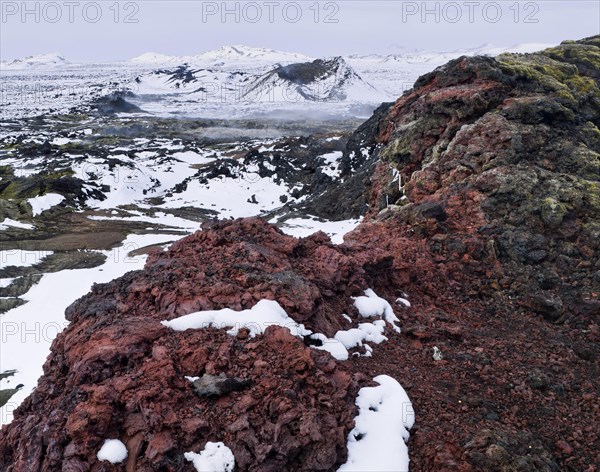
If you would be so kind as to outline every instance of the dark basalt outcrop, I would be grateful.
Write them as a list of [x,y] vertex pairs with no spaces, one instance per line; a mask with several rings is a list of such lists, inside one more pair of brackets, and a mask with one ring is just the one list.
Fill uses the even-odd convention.
[[[283,79],[295,84],[302,85],[310,84],[329,75],[335,74],[340,67],[344,63],[343,58],[340,57],[329,60],[318,59],[312,62],[302,63],[297,63],[284,66],[280,66],[273,70],[273,73]],[[350,78],[348,74],[346,78]]]
[[131,103],[126,99],[134,97],[133,92],[115,92],[113,94],[96,99],[93,105],[93,109],[95,109],[96,113],[100,115],[114,115],[120,113],[144,113],[144,111],[136,105]]
[[[388,374],[402,382],[414,404],[416,419],[409,445],[412,471],[593,471],[600,461],[599,415],[600,291],[600,36],[564,44],[538,54],[458,59],[422,78],[392,106],[385,106],[349,140],[344,160],[345,182],[362,172],[366,176],[352,187],[369,204],[367,219],[337,247],[321,234],[297,241],[258,219],[216,223],[150,257],[145,269],[94,289],[66,311],[71,326],[56,339],[37,389],[16,412],[14,422],[0,432],[0,469],[9,471],[64,470],[192,470],[182,453],[200,450],[207,441],[223,441],[233,450],[239,470],[335,470],[346,459],[345,440],[353,424],[355,394],[375,375]],[[327,353],[307,347],[285,329],[272,327],[254,339],[242,330],[235,338],[215,329],[170,332],[159,321],[200,310],[250,308],[262,299],[277,300],[292,318],[328,336],[349,326],[340,313],[356,317],[351,298],[369,286],[390,302],[408,292],[413,307],[396,309],[403,330],[375,349],[373,355],[336,363]],[[126,466],[108,467],[94,458],[103,439],[119,437],[131,452]],[[187,377],[220,376],[246,383],[221,395],[199,396]],[[432,360],[434,346],[443,353],[443,360]]]
[[342,220],[359,217],[367,213],[369,209],[369,193],[365,190],[370,186],[369,182],[378,161],[376,150],[379,144],[378,137],[387,124],[386,118],[393,103],[384,103],[374,111],[373,116],[359,127],[349,138],[343,153],[340,169],[341,174],[334,188],[327,188],[323,193],[312,192],[312,198],[299,206],[305,213],[331,220]]

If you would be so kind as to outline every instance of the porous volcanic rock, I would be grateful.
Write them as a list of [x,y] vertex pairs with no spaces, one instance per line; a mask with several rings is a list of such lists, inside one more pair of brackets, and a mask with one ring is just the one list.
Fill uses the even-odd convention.
[[[200,450],[207,441],[223,441],[232,449],[240,470],[334,470],[346,459],[345,442],[356,413],[353,401],[359,388],[380,373],[399,379],[413,401],[416,417],[409,444],[412,471],[595,471],[600,463],[598,420],[600,413],[600,327],[598,323],[600,283],[600,36],[562,45],[537,54],[460,58],[424,76],[392,106],[385,106],[349,140],[344,159],[345,180],[354,172],[365,176],[351,185],[353,194],[363,193],[369,208],[366,220],[337,247],[322,234],[299,240],[285,235],[259,219],[216,223],[150,257],[145,269],[98,287],[67,310],[70,327],[56,339],[37,389],[15,413],[14,421],[0,433],[0,470],[191,470],[182,453]],[[389,341],[375,347],[372,357],[355,357],[336,363],[327,353],[309,348],[286,330],[274,327],[253,339],[242,331],[234,338],[214,329],[171,332],[159,322],[199,310],[252,308],[260,299],[277,300],[292,318],[327,336],[350,326],[340,314],[358,317],[351,299],[368,287],[389,301],[408,296],[412,305],[394,304],[403,333],[386,332]],[[248,380],[246,387],[217,397],[199,397],[186,377],[207,375]],[[105,438],[120,438],[129,446],[129,464],[119,468],[95,461],[95,453]],[[434,347],[442,353],[442,360],[433,360]],[[368,156],[351,152],[368,147]]]
[[[537,54],[460,58],[422,77],[380,119],[375,156],[377,163],[369,185],[371,207],[366,221],[346,238],[346,245],[376,246],[394,256],[393,271],[411,296],[412,310],[400,317],[404,335],[411,339],[410,348],[375,354],[374,363],[393,357],[396,363],[389,371],[407,387],[418,417],[409,446],[412,470],[493,470],[593,471],[600,462],[600,438],[597,430],[599,378],[600,253],[600,36],[576,42],[570,41]],[[434,346],[442,351],[443,361],[431,360]]]
[[[16,410],[14,422],[2,430],[0,442],[0,469],[4,471],[67,470],[181,471],[194,469],[184,460],[184,452],[202,450],[207,441],[224,441],[234,453],[239,470],[268,471],[295,470],[334,470],[346,460],[346,440],[356,414],[354,403],[359,388],[371,379],[334,360],[328,353],[308,347],[285,328],[269,327],[265,334],[252,339],[244,329],[235,338],[215,329],[174,332],[159,322],[200,310],[228,307],[239,310],[252,307],[261,299],[276,299],[292,317],[312,329],[331,336],[348,323],[340,314],[353,311],[351,295],[360,295],[374,272],[384,272],[390,261],[384,255],[366,260],[346,254],[321,233],[303,240],[294,239],[258,218],[205,225],[202,231],[174,244],[168,252],[154,252],[143,271],[133,272],[108,284],[99,285],[67,310],[70,326],[54,343],[37,390]],[[95,455],[105,439],[118,438],[129,448],[128,463],[120,468],[99,462]],[[216,376],[239,379],[235,389],[225,389],[222,395],[200,396],[188,377]]]
[[570,321],[584,327],[600,314],[599,290],[600,250],[600,36],[578,42],[569,42],[537,54],[505,54],[495,58],[459,58],[419,79],[412,90],[399,99],[384,119],[387,125],[378,138],[381,146],[371,201],[371,215],[392,218],[400,225],[407,224],[438,246],[438,251],[446,257],[454,255],[497,263],[496,281],[506,294],[517,297],[520,304],[552,321]]

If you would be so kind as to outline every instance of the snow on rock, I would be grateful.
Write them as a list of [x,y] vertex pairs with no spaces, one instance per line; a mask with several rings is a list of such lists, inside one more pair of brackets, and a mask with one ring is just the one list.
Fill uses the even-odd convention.
[[[358,226],[362,220],[362,216],[360,219],[352,219],[340,221],[322,221],[313,217],[308,217],[304,218],[290,218],[281,224],[280,229],[285,233],[299,238],[303,237],[307,237],[321,230],[328,235],[334,244],[339,244],[343,243],[343,237]],[[276,223],[276,220],[271,220],[272,223]]]
[[293,334],[297,336],[306,336],[313,333],[300,324],[295,322],[276,301],[268,300],[262,300],[249,310],[235,311],[227,308],[220,310],[197,312],[167,321],[162,321],[162,324],[176,331],[184,331],[188,329],[199,329],[213,327],[218,329],[229,328],[227,334],[234,336],[243,328],[247,328],[250,332],[250,336],[254,337],[258,334],[263,334],[268,326],[275,325],[287,328]]
[[341,173],[341,160],[343,155],[343,151],[335,151],[330,153],[322,155],[321,157],[326,167],[322,168],[322,172],[334,179],[339,177]]
[[311,334],[311,339],[317,340],[322,342],[322,345],[318,346],[311,346],[319,350],[324,350],[328,352],[336,359],[341,361],[349,359],[349,354],[347,349],[341,341],[337,339],[331,339],[322,334]]
[[397,297],[396,303],[402,306],[410,308],[411,306],[411,304],[409,300],[405,298],[399,297],[398,299]]
[[191,452],[184,453],[184,457],[189,461],[192,462],[196,470],[200,472],[233,472],[235,465],[235,458],[231,450],[221,442],[214,443],[212,442],[207,442],[204,450],[199,454]]
[[364,341],[374,342],[374,343],[378,344],[389,339],[383,335],[385,324],[384,320],[379,320],[372,323],[363,323],[359,324],[358,328],[354,328],[346,331],[338,331],[335,335],[335,339],[341,343],[346,349],[351,349],[360,346],[362,346]]
[[365,296],[356,297],[354,303],[360,314],[362,316],[366,318],[370,318],[378,316],[382,316],[387,322],[391,324],[396,332],[400,332],[400,328],[396,324],[399,320],[394,313],[390,304],[384,299],[376,295],[372,289],[365,290]]
[[[161,324],[176,331],[184,331],[190,329],[203,329],[211,327],[218,329],[226,329],[229,335],[234,336],[243,328],[248,329],[251,337],[261,334],[270,326],[274,325],[286,328],[294,335],[300,337],[308,337],[322,343],[311,347],[329,352],[335,359],[344,361],[349,358],[349,349],[362,346],[364,342],[372,342],[378,345],[389,338],[383,335],[385,328],[385,320],[379,320],[369,323],[360,323],[357,328],[344,331],[338,331],[333,339],[319,333],[314,333],[290,317],[277,301],[269,300],[262,300],[250,309],[237,311],[227,308],[219,310],[205,311],[193,313],[170,320],[161,321]],[[395,324],[398,320],[394,314],[388,302],[375,295],[372,290],[367,290],[364,297],[357,297],[354,302],[363,317],[370,317],[381,316],[392,325],[397,332],[401,331]],[[365,344],[366,356],[370,356],[372,349]]]
[[107,461],[113,464],[117,464],[123,462],[127,458],[128,454],[127,447],[119,440],[115,439],[105,440],[103,445],[97,454],[98,461]]
[[360,390],[356,402],[360,413],[355,419],[355,428],[349,433],[347,445],[348,451],[348,461],[339,468],[337,472],[357,472],[372,471],[409,472],[409,459],[407,443],[409,436],[408,430],[413,426],[415,417],[411,401],[402,387],[395,379],[385,375],[380,375],[373,379],[380,385],[375,387],[365,387]]
[[55,206],[61,203],[64,199],[63,195],[57,194],[47,194],[42,196],[38,196],[27,200],[32,208],[33,214],[34,217]]
[[261,334],[270,326],[274,325],[286,328],[294,335],[300,337],[309,336],[313,339],[321,341],[322,345],[313,347],[317,349],[328,351],[336,360],[347,360],[349,356],[348,352],[343,343],[337,339],[331,339],[319,333],[314,333],[292,319],[288,315],[278,302],[270,300],[261,300],[251,309],[240,311],[235,311],[227,308],[220,310],[198,312],[182,316],[169,321],[161,321],[162,324],[176,331],[184,331],[188,329],[200,329],[212,327],[219,329],[229,328],[226,333],[234,337],[243,328],[248,328],[251,337]]

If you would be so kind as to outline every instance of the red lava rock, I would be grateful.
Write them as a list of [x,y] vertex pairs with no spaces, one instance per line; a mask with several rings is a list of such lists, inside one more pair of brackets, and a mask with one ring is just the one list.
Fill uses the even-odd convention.
[[177,447],[170,433],[166,431],[165,432],[161,432],[151,437],[148,441],[146,450],[145,455],[151,462],[158,458],[158,459],[162,459],[163,456],[174,448]]
[[[224,441],[233,451],[240,470],[270,471],[289,470],[333,470],[346,460],[346,436],[354,424],[356,392],[371,378],[353,376],[349,363],[337,363],[328,353],[307,347],[286,329],[272,326],[262,335],[251,339],[246,331],[234,337],[215,329],[175,332],[162,326],[159,322],[200,308],[249,308],[266,295],[284,302],[291,317],[304,320],[308,327],[331,336],[346,322],[340,314],[353,312],[353,296],[370,286],[370,277],[351,251],[336,247],[321,235],[300,241],[285,235],[258,218],[218,224],[173,245],[170,251],[152,256],[144,270],[95,288],[67,310],[71,324],[57,339],[39,386],[17,411],[14,420],[0,435],[0,469],[4,471],[39,470],[114,470],[97,461],[96,454],[105,438],[120,438],[132,453],[124,467],[128,470],[193,470],[183,457],[184,452],[201,450],[207,441]],[[196,377],[206,374],[253,380],[249,386],[214,398],[200,398],[185,376]],[[261,252],[261,258],[249,265],[245,248]],[[52,454],[42,453],[47,437],[55,444]],[[201,283],[196,283],[197,267],[202,267]],[[32,445],[25,450],[17,446],[26,443]]]
[[[105,438],[120,438],[130,450],[126,471],[191,471],[183,452],[201,450],[207,441],[222,441],[233,450],[239,471],[333,471],[347,459],[346,438],[354,423],[356,393],[377,374],[388,374],[407,386],[417,417],[409,444],[412,471],[592,471],[600,462],[600,400],[598,307],[600,194],[597,156],[600,152],[600,65],[597,61],[600,39],[595,37],[532,55],[458,59],[424,76],[386,112],[379,109],[370,139],[378,144],[366,191],[371,210],[362,224],[335,247],[322,232],[301,240],[288,236],[259,218],[205,224],[203,230],[151,255],[145,269],[97,287],[66,310],[71,325],[55,339],[36,391],[16,410],[14,421],[0,432],[0,470],[10,472],[124,470],[97,462],[96,453]],[[284,328],[272,327],[253,339],[244,331],[233,338],[217,328],[173,332],[159,322],[199,310],[248,309],[264,298],[278,301],[292,318],[314,331],[330,336],[349,326],[342,312],[358,320],[352,299],[368,287],[391,303],[408,293],[412,307],[395,309],[404,321],[402,333],[385,332],[389,340],[375,348],[372,357],[354,357],[336,363],[328,353],[310,348]],[[199,397],[186,377],[206,374],[252,380],[248,387],[214,398]],[[444,353],[442,362],[431,359],[434,345]],[[394,170],[403,177],[400,188]]]
[[572,446],[567,442],[562,440],[560,440],[556,442],[556,447],[562,452],[567,455],[571,455],[572,454],[574,450]]

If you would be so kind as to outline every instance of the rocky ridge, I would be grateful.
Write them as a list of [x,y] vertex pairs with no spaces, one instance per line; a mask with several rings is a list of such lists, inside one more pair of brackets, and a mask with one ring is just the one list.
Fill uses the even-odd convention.
[[[145,269],[98,287],[67,310],[71,325],[56,340],[37,389],[16,412],[14,422],[0,432],[0,465],[3,470],[121,470],[96,461],[95,452],[106,437],[120,437],[131,452],[125,470],[186,470],[182,452],[199,449],[207,441],[223,440],[233,450],[239,470],[334,470],[346,460],[345,443],[356,413],[353,403],[358,389],[381,372],[398,379],[408,391],[418,416],[409,445],[412,470],[501,471],[593,471],[600,461],[598,358],[600,352],[598,250],[600,159],[600,37],[592,37],[534,54],[457,59],[418,80],[395,104],[384,106],[349,139],[342,163],[342,188],[363,196],[368,219],[336,247],[322,233],[298,241],[256,218],[216,223],[150,257]],[[385,332],[390,341],[375,349],[372,357],[354,357],[339,363],[322,351],[309,348],[285,329],[273,327],[254,339],[242,331],[234,338],[214,329],[172,332],[158,322],[198,310],[251,308],[261,299],[277,300],[292,318],[328,336],[348,326],[342,312],[357,320],[351,299],[369,287],[390,302],[408,292],[412,307],[396,309],[403,333]],[[186,377],[206,374],[249,380],[245,387],[215,398],[198,397]],[[442,357],[431,358],[434,346]]]

